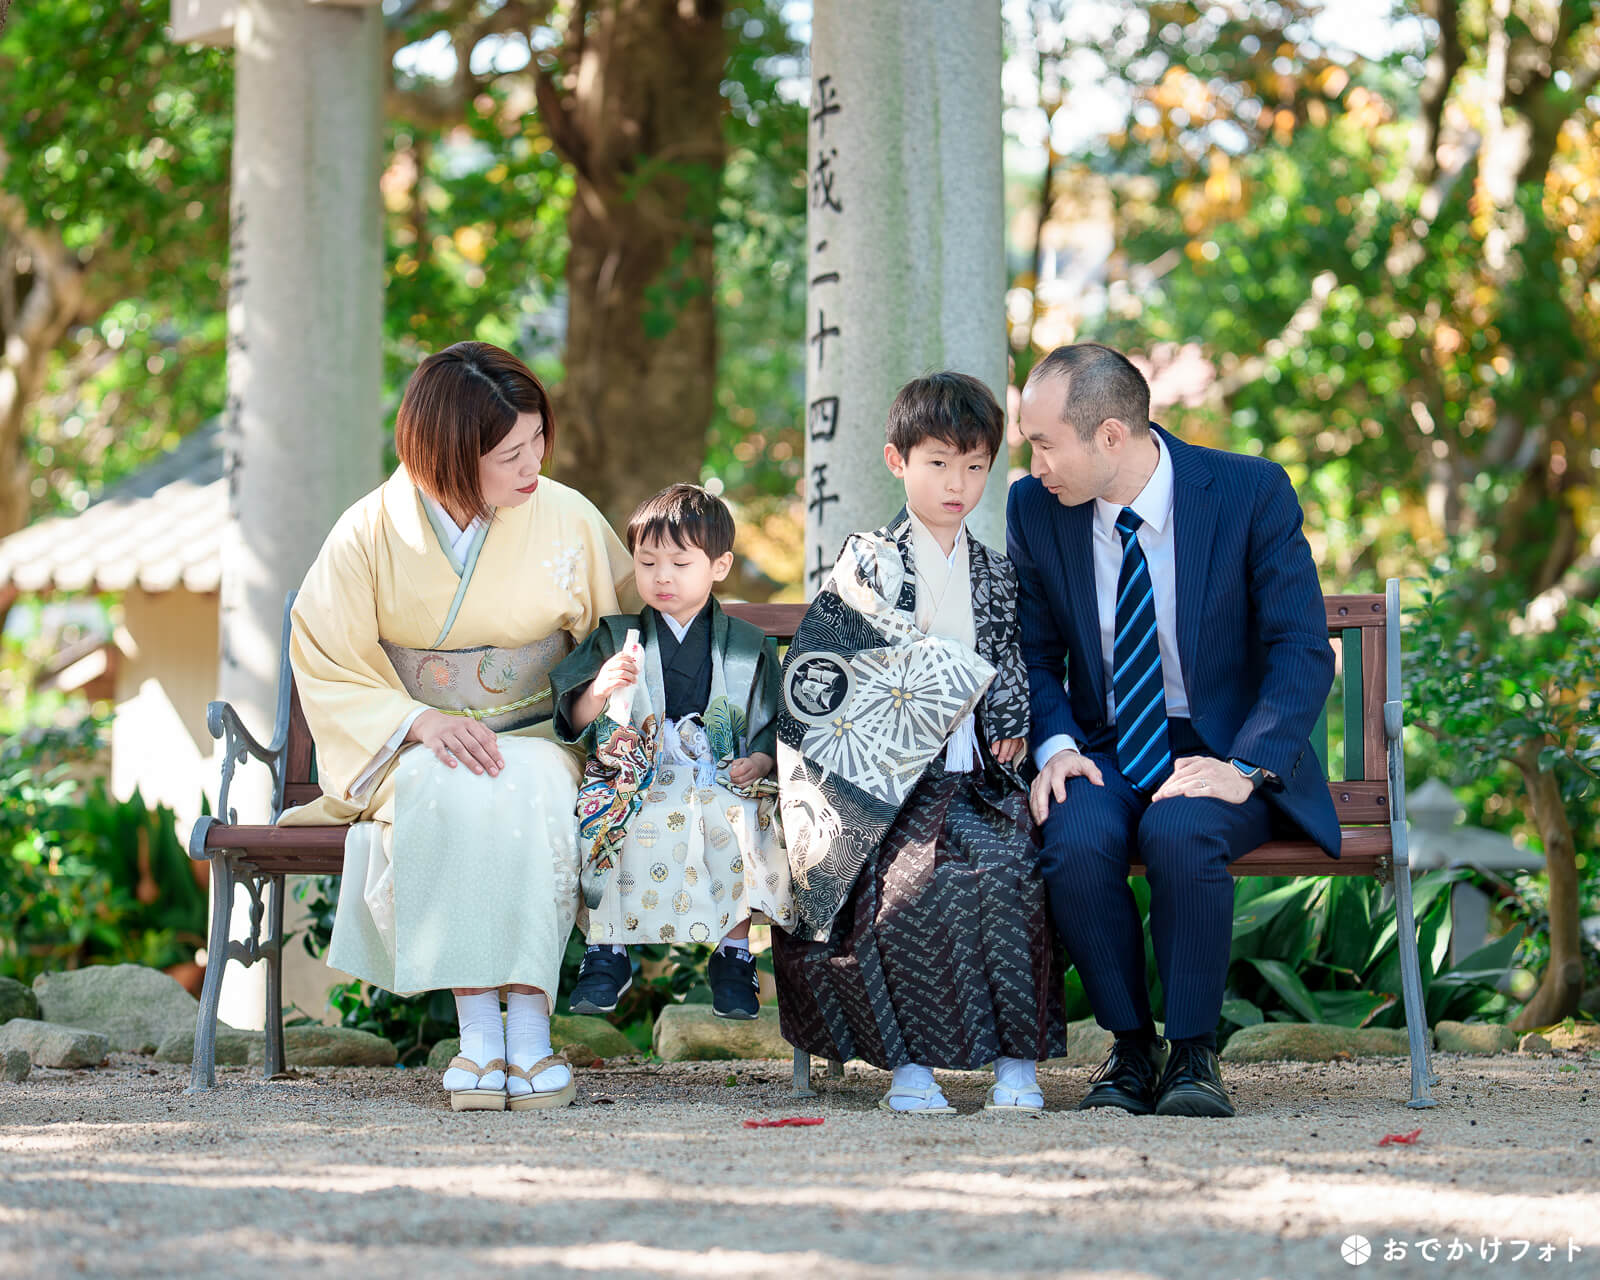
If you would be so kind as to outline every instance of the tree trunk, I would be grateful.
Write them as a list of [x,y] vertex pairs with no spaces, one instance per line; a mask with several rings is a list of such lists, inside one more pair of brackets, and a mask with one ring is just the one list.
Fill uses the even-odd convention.
[[1538,989],[1513,1022],[1514,1029],[1523,1030],[1545,1026],[1577,1013],[1583,991],[1584,973],[1582,956],[1578,875],[1574,838],[1555,775],[1539,767],[1539,754],[1549,741],[1541,739],[1524,743],[1517,756],[1517,765],[1522,772],[1532,815],[1543,842],[1547,876],[1550,949],[1548,964]]
[[51,353],[77,318],[84,299],[84,274],[75,256],[57,238],[29,227],[19,203],[0,194],[0,538],[26,525],[29,507],[28,472],[24,456],[24,425],[28,408],[44,388]]
[[555,145],[576,170],[576,194],[568,220],[570,247],[566,273],[569,301],[565,380],[557,395],[556,473],[580,487],[613,523],[624,522],[639,501],[672,481],[699,479],[712,412],[716,362],[713,285],[713,242],[718,190],[725,156],[720,89],[725,57],[722,0],[600,0],[586,25],[580,11],[569,52],[573,72],[565,89],[541,74],[537,87],[541,114]]

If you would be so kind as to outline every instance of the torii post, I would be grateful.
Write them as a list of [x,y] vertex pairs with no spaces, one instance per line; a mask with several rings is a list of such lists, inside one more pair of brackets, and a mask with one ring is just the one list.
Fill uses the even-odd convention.
[[[1000,6],[964,0],[876,0],[871,4],[816,0],[812,22],[812,90],[809,118],[805,583],[808,597],[819,588],[848,533],[881,526],[903,503],[903,491],[882,460],[886,413],[898,388],[913,376],[950,368],[982,378],[1004,407],[1007,379],[1001,106],[1002,36]],[[1003,552],[1007,459],[1003,446],[983,499],[968,523],[980,539]]]
[[[381,481],[382,217],[379,188],[383,117],[382,17],[379,0],[172,0],[173,39],[234,46],[235,70],[225,441],[229,507],[222,559],[219,696],[233,704],[251,730],[265,739],[273,727],[283,599],[300,581],[332,525],[347,505]],[[222,1018],[238,1028],[260,1028],[265,1012],[264,972],[229,962],[222,995]],[[248,822],[267,812],[267,791],[259,769],[245,769],[234,794]],[[248,898],[237,895],[232,919],[234,936],[249,935]]]

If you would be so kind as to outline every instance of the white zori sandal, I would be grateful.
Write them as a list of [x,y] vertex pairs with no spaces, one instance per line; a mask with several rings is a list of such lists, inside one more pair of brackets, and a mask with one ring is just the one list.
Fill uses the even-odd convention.
[[576,1091],[575,1076],[567,1059],[558,1053],[539,1060],[527,1068],[511,1065],[507,1069],[508,1077],[515,1076],[527,1081],[531,1089],[534,1077],[555,1066],[568,1066],[568,1082],[559,1089],[510,1095],[507,1104],[512,1111],[554,1108],[565,1106],[573,1101]]
[[939,1116],[956,1114],[955,1108],[946,1102],[940,1106],[927,1105],[905,1109],[892,1107],[891,1098],[917,1099],[925,1104],[943,1096],[938,1084],[934,1084],[924,1088],[905,1086],[894,1086],[879,1100],[878,1108],[899,1116]]
[[[456,1111],[500,1111],[506,1109],[507,1097],[505,1088],[492,1089],[476,1087],[449,1091],[452,1109]],[[447,1070],[459,1068],[480,1079],[487,1074],[506,1071],[508,1063],[502,1058],[496,1058],[481,1066],[472,1060],[462,1056],[456,1056],[449,1062]]]
[[[997,1082],[988,1089],[984,1106],[984,1111],[1035,1117],[1043,1116],[1045,1112],[1042,1095],[1037,1088],[1016,1090]],[[1032,1099],[1038,1098],[1037,1105]]]

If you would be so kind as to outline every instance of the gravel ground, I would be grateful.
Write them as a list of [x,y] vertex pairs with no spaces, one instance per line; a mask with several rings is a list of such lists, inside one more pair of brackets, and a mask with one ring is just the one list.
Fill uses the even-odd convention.
[[[1232,1122],[1071,1111],[1088,1086],[1085,1069],[1041,1073],[1050,1114],[1037,1120],[983,1114],[983,1074],[940,1073],[960,1117],[904,1119],[875,1110],[887,1076],[858,1066],[809,1103],[788,1098],[788,1063],[630,1064],[581,1072],[578,1102],[554,1113],[453,1114],[430,1072],[318,1069],[268,1083],[243,1068],[221,1069],[213,1094],[185,1097],[187,1070],[120,1054],[99,1071],[36,1071],[24,1085],[0,1085],[0,1276],[179,1275],[331,1277],[540,1275],[558,1277],[826,1277],[836,1280],[983,1275],[1138,1277],[1348,1276],[1340,1242],[1358,1232],[1374,1241],[1369,1275],[1525,1272],[1564,1276],[1600,1276],[1600,1061],[1569,1055],[1438,1060],[1440,1108],[1418,1113],[1401,1105],[1409,1073],[1397,1060],[1233,1067],[1226,1074],[1241,1112]],[[745,1117],[825,1115],[822,1127],[743,1130]],[[1380,1136],[1421,1126],[1416,1146],[1377,1147]],[[1384,1260],[1388,1239],[1411,1242],[1405,1262]],[[1500,1257],[1485,1263],[1479,1242],[1499,1237]],[[1420,1257],[1416,1241],[1438,1239],[1436,1262]],[[1446,1258],[1453,1239],[1473,1248],[1457,1262]],[[1543,1243],[1556,1245],[1553,1261],[1537,1260]],[[1520,1264],[1513,1241],[1532,1242]]]

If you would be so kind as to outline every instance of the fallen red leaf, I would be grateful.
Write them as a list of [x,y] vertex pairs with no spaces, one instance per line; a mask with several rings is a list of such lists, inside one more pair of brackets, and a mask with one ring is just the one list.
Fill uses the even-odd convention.
[[1378,1141],[1377,1146],[1402,1145],[1411,1145],[1416,1144],[1423,1130],[1419,1128],[1405,1134],[1387,1134]]
[[824,1117],[788,1117],[776,1119],[746,1119],[742,1122],[744,1128],[750,1129],[774,1127],[795,1127],[820,1125],[824,1123]]

